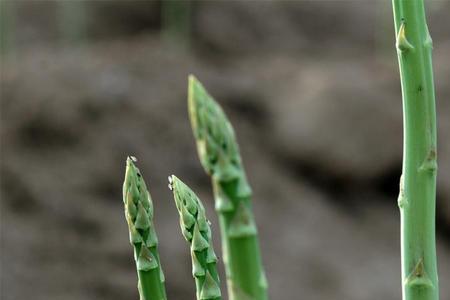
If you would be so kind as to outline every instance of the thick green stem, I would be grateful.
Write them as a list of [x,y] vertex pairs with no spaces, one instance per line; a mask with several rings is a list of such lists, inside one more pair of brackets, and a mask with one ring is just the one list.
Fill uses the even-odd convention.
[[[159,268],[155,268],[147,271],[138,269],[138,276],[139,280],[138,285],[138,289],[142,300],[154,300],[152,299],[159,300],[166,299],[166,295],[165,291],[164,284],[165,279],[160,266]],[[153,247],[153,249],[149,249],[159,264],[159,256],[157,252],[157,247]],[[136,257],[139,257],[139,252],[137,251],[138,247],[135,247],[135,253]]]
[[206,219],[205,210],[200,200],[190,188],[175,176],[169,176],[169,187],[173,192],[174,198],[180,217],[180,226],[184,237],[191,244],[192,270],[192,274],[196,282],[197,300],[221,300],[221,293],[219,285],[219,278],[216,266],[217,260],[212,244],[211,237],[211,231],[208,219]]
[[435,204],[437,159],[436,144],[436,122],[435,101],[431,54],[432,50],[432,41],[427,27],[423,0],[393,0],[395,27],[397,38],[396,42],[399,64],[403,99],[404,121],[404,144],[403,173],[400,185],[399,205],[401,214],[401,232],[403,300],[438,300],[439,296],[435,242]]
[[158,250],[158,242],[153,222],[153,207],[150,195],[140,172],[134,164],[132,158],[128,158],[125,179],[123,189],[123,196],[125,208],[125,214],[129,229],[130,241],[134,248],[134,255],[136,262],[136,266],[139,279],[138,288],[142,300],[166,300],[166,293],[164,283],[165,281],[160,262]]
[[[226,269],[229,273],[228,281],[230,298],[238,300],[245,299],[267,299],[267,285],[261,262],[258,237],[250,200],[250,195],[241,194],[238,181],[224,182],[217,181],[213,178],[215,188],[216,210],[218,213],[221,226],[221,232],[223,240],[223,253]],[[245,190],[250,192],[249,186]],[[227,205],[222,205],[224,201]]]
[[223,258],[227,277],[228,294],[231,300],[267,300],[267,283],[263,269],[256,226],[252,210],[251,196],[252,192],[247,182],[233,128],[220,107],[192,75],[189,80],[189,109],[191,122],[193,129],[201,162],[206,171],[211,177],[215,199],[215,207],[219,217],[222,241]]

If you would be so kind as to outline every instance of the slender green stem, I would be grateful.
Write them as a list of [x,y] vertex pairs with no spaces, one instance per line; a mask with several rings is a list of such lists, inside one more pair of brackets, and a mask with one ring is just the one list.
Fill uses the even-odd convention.
[[162,14],[161,12],[162,18],[163,34],[168,43],[172,44],[178,48],[188,48],[190,39],[191,31],[191,16],[193,5],[192,1],[188,0],[165,0],[161,3]]
[[129,157],[127,160],[126,172],[123,190],[123,197],[125,208],[125,214],[129,229],[130,237],[130,242],[134,248],[134,254],[139,279],[138,288],[142,300],[166,300],[166,293],[164,283],[165,281],[160,262],[158,250],[158,242],[153,222],[153,207],[150,194],[148,191],[143,178],[138,168],[135,166],[133,158]]
[[435,203],[437,162],[436,141],[436,122],[435,101],[431,54],[432,50],[432,41],[427,27],[423,0],[393,0],[395,27],[397,38],[396,44],[398,55],[403,99],[404,121],[404,144],[403,173],[400,186],[399,204],[401,215],[401,232],[403,300],[439,300],[439,294],[435,242]]
[[189,98],[188,96],[190,118],[197,145],[200,160],[207,173],[211,176],[215,199],[215,207],[219,217],[222,240],[223,259],[227,276],[228,293],[231,300],[267,300],[267,283],[262,264],[256,225],[252,210],[251,196],[252,192],[246,178],[233,128],[221,108],[213,99],[194,76],[189,77]]
[[213,247],[211,239],[211,231],[208,219],[206,219],[205,210],[200,200],[190,188],[175,176],[169,176],[169,187],[173,192],[174,198],[180,217],[180,226],[184,237],[191,244],[192,270],[192,274],[195,279],[197,295],[197,300],[221,300],[221,293],[219,285],[219,279],[216,266],[217,260]]

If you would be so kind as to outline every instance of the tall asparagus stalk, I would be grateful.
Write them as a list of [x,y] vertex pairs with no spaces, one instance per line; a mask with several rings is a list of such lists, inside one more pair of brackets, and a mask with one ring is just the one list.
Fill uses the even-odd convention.
[[231,300],[267,300],[267,283],[262,265],[257,230],[252,210],[251,196],[252,192],[246,178],[233,128],[221,108],[213,99],[194,76],[189,76],[189,82],[188,101],[190,118],[197,145],[200,160],[207,173],[211,176],[215,199],[215,208],[219,217],[222,240],[222,249],[227,279],[228,293]]
[[126,173],[123,188],[123,199],[125,207],[125,214],[129,229],[130,241],[134,248],[134,253],[139,281],[138,286],[139,292],[142,300],[166,300],[166,294],[164,285],[165,279],[160,264],[159,254],[157,248],[158,242],[153,222],[153,207],[150,194],[147,189],[143,178],[139,170],[134,163],[134,158],[128,157],[126,165]]
[[214,252],[211,237],[211,231],[208,219],[206,219],[205,210],[200,200],[191,189],[175,176],[169,176],[169,187],[173,192],[174,198],[180,217],[180,226],[184,237],[191,244],[192,270],[192,274],[195,279],[198,300],[221,300],[221,293],[219,285],[219,279],[216,267],[217,258]]
[[401,235],[403,300],[438,300],[439,296],[435,241],[435,200],[437,160],[436,143],[436,124],[435,101],[431,54],[432,50],[432,41],[427,27],[423,0],[393,0],[395,27],[397,38],[396,44],[398,55],[403,99],[404,121],[404,151],[402,176],[400,186],[399,204],[401,215]]

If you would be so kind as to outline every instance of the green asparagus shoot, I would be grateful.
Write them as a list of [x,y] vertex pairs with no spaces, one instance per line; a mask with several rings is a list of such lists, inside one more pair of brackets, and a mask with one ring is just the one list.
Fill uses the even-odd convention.
[[145,182],[139,170],[134,163],[136,158],[128,157],[126,163],[126,171],[123,189],[123,198],[125,209],[125,215],[129,230],[130,242],[134,248],[134,254],[138,276],[138,289],[142,300],[166,300],[165,281],[160,262],[158,250],[158,241],[153,222],[153,206],[150,194],[147,189]]
[[183,236],[191,244],[192,270],[192,274],[195,279],[197,295],[197,300],[221,300],[221,293],[219,285],[219,279],[216,267],[217,259],[212,245],[210,224],[206,217],[204,208],[200,200],[190,188],[175,176],[169,176],[169,187],[173,192],[174,199],[180,216],[180,225]]
[[398,202],[401,214],[401,239],[403,300],[439,300],[439,294],[435,238],[436,175],[437,165],[436,140],[436,117],[434,87],[432,65],[432,42],[427,26],[423,0],[393,0],[395,28],[397,37],[396,43],[399,65],[403,100],[404,132],[404,152],[402,176],[400,182],[400,192]]
[[251,196],[252,192],[246,177],[234,131],[222,108],[214,100],[195,77],[191,75],[189,79],[188,98],[189,115],[201,163],[211,178],[215,199],[215,207],[219,217],[222,241],[222,249],[227,279],[228,293],[231,300],[244,300],[248,299],[259,300],[267,300],[267,283],[262,264],[256,225],[252,210]]

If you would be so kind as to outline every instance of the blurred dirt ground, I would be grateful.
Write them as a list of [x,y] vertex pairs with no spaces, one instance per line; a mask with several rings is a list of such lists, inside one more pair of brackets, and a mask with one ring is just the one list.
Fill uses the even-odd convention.
[[[181,49],[161,36],[161,2],[123,1],[87,2],[86,36],[82,42],[60,41],[57,24],[53,22],[56,2],[43,2],[25,2],[19,5],[14,51],[2,57],[1,72],[1,298],[6,300],[25,299],[137,299],[136,274],[123,211],[121,189],[126,155],[135,155],[153,197],[163,266],[170,299],[195,299],[188,247],[179,233],[177,213],[167,186],[167,175],[175,174],[192,186],[206,204],[213,226],[214,241],[218,250],[220,242],[209,181],[199,164],[187,114],[187,74],[194,73],[223,106],[236,130],[248,176],[254,190],[254,202],[271,299],[350,300],[400,299],[399,213],[396,203],[402,151],[402,125],[400,89],[394,44],[390,4],[382,1],[203,1],[194,3],[189,48]],[[434,39],[434,60],[439,130],[438,245],[441,299],[450,299],[450,156],[450,84],[449,1],[429,1],[428,6],[430,30]]]

